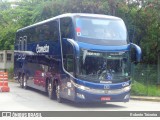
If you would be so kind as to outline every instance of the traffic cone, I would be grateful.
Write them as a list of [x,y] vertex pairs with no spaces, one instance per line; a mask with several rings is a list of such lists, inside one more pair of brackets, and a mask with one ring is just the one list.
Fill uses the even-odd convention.
[[10,90],[10,88],[8,86],[8,73],[6,72],[0,72],[0,92],[9,92]]
[[8,86],[8,81],[0,81],[0,86]]
[[1,88],[1,92],[9,92],[10,90],[11,89],[7,86],[2,86]]

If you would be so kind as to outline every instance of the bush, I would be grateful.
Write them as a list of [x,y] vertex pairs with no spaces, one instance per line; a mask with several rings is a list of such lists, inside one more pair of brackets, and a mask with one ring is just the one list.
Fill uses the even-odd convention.
[[132,85],[131,91],[131,95],[146,96],[160,96],[160,91],[157,87],[156,85],[153,85],[140,83],[136,81],[134,81]]
[[8,70],[9,79],[13,79],[14,75],[14,67],[12,65]]

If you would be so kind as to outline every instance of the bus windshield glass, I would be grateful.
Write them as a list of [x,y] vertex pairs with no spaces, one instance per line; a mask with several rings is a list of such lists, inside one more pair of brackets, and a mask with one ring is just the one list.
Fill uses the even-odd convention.
[[79,72],[77,76],[80,79],[86,80],[87,81],[99,83],[115,83],[127,81],[130,79],[130,73],[129,52],[109,52],[105,53],[101,52],[96,52],[85,50],[81,50],[81,53],[79,61]]
[[123,20],[119,19],[106,19],[102,18],[84,17],[76,17],[75,22],[76,20],[76,29],[75,27],[76,32],[77,40],[81,42],[92,43],[90,44],[107,45],[123,45],[127,44],[127,31],[124,23]]

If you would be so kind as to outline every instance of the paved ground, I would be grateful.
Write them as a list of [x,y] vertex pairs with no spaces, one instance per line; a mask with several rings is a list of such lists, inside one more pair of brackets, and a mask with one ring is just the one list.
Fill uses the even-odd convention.
[[21,88],[20,88],[18,83],[10,82],[9,84],[11,91],[8,93],[0,93],[0,111],[160,111],[160,102],[140,101],[134,100],[130,100],[130,102],[126,103],[117,103],[97,104],[93,103],[91,104],[75,104],[71,102],[67,101],[64,103],[56,103],[58,102],[54,100],[50,100],[47,96],[47,95],[42,92],[33,89],[25,90]]

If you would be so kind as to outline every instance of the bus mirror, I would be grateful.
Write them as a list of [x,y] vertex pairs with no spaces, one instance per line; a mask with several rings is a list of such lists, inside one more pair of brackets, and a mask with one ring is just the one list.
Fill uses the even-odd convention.
[[79,45],[72,39],[67,39],[67,40],[71,45],[72,43],[72,45],[75,49],[78,56],[79,53]]
[[[140,62],[141,61],[141,57],[142,53],[141,48],[137,45],[133,43],[131,43],[131,47],[133,47],[136,52],[135,55],[136,53],[135,57],[133,57],[135,60],[135,62]],[[134,55],[133,53],[132,55]]]

